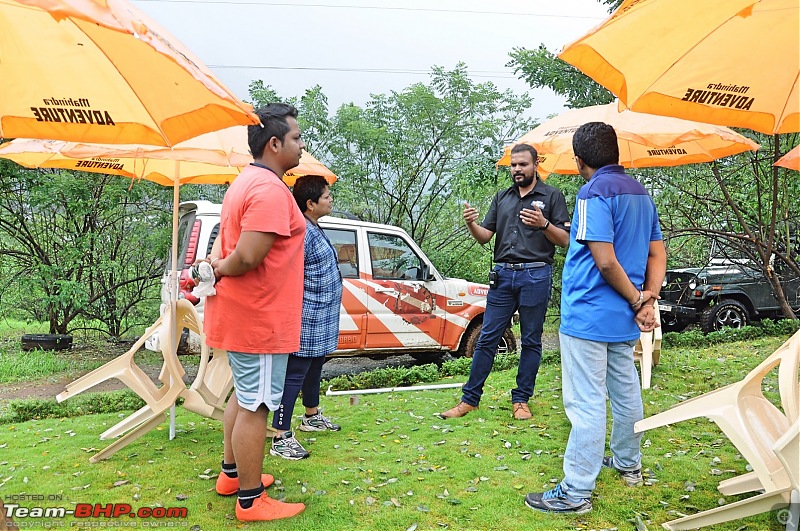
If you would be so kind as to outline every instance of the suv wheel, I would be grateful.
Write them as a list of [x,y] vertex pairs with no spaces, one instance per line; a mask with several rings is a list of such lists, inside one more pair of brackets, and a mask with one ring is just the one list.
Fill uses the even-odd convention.
[[[479,323],[468,329],[456,354],[456,357],[463,357],[472,358],[483,325]],[[514,353],[517,351],[517,344],[516,339],[511,329],[507,328],[504,332],[497,349],[498,353],[504,354],[509,352]]]
[[714,331],[718,331],[724,327],[728,327],[737,329],[746,326],[749,321],[749,314],[747,308],[739,301],[732,299],[723,299],[715,305],[708,308],[703,312],[702,325],[702,329],[705,334]]
[[417,361],[425,363],[432,363],[437,362],[441,360],[445,353],[441,351],[434,351],[432,352],[420,352],[410,353],[410,356]]
[[669,314],[661,314],[661,323],[662,331],[667,332],[679,332],[685,329],[688,325],[688,323],[682,321],[676,316]]

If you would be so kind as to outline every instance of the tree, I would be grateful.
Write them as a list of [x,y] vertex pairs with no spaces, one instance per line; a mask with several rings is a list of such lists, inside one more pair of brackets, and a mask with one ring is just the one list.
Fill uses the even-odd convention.
[[542,44],[535,50],[516,48],[510,53],[512,59],[506,66],[513,68],[515,73],[533,88],[550,88],[557,94],[567,98],[567,106],[571,108],[580,108],[592,105],[598,105],[614,102],[614,97],[612,93],[592,80],[576,68],[560,59]]
[[468,77],[465,65],[459,64],[452,72],[434,66],[430,85],[416,84],[388,95],[374,95],[364,108],[352,104],[343,106],[338,111],[334,121],[337,132],[337,142],[331,146],[332,157],[342,178],[338,193],[359,216],[366,220],[403,226],[418,242],[441,234],[436,228],[443,215],[453,212],[456,198],[470,196],[488,180],[494,182],[493,169],[504,142],[528,130],[531,122],[520,117],[532,102],[527,95],[518,96],[509,91],[501,92],[491,83],[474,84]]
[[281,102],[290,104],[298,108],[298,124],[301,130],[308,151],[322,162],[330,163],[330,146],[336,141],[334,129],[329,113],[327,98],[318,84],[307,90],[302,96],[285,98],[278,95],[272,87],[264,84],[262,80],[256,80],[249,85],[249,91],[253,106],[258,108],[274,102]]
[[[697,265],[707,260],[711,240],[724,241],[727,247],[750,259],[768,278],[787,318],[795,318],[795,313],[787,302],[781,283],[788,276],[800,276],[797,262],[798,244],[798,207],[797,202],[798,182],[792,172],[772,165],[776,160],[798,142],[798,134],[768,136],[742,130],[742,134],[749,136],[762,145],[760,152],[743,154],[712,163],[673,168],[666,168],[632,171],[651,191],[658,205],[671,264]],[[568,98],[568,107],[579,107],[607,103],[613,98],[610,92],[541,46],[536,50],[514,49],[510,66],[533,87],[547,87]],[[620,6],[622,0],[603,0],[613,10]]]
[[485,214],[489,200],[508,172],[495,168],[502,146],[531,127],[531,120],[519,118],[532,105],[528,95],[518,96],[509,91],[501,92],[491,83],[475,84],[467,77],[466,65],[460,64],[452,72],[434,66],[429,84],[418,83],[398,92],[373,96],[364,107],[352,104],[341,106],[332,117],[328,116],[327,99],[318,86],[306,91],[301,98],[284,98],[258,80],[250,85],[250,95],[256,107],[272,101],[283,101],[298,106],[301,130],[310,152],[330,167],[340,178],[333,188],[336,199],[335,209],[348,211],[367,221],[397,225],[406,229],[434,260],[443,272],[485,282],[484,273],[491,259],[486,249],[476,244],[464,227],[461,215],[463,205],[456,199],[467,199],[476,204],[483,202]]
[[[746,258],[759,269],[769,281],[785,317],[796,318],[795,313],[788,302],[783,287],[786,279],[799,277],[798,256],[800,248],[800,208],[796,201],[800,188],[794,172],[772,165],[780,156],[797,143],[799,134],[785,135],[758,135],[755,139],[761,143],[761,150],[723,159],[713,163],[676,168],[661,174],[669,180],[662,183],[657,199],[662,208],[662,228],[678,245],[702,237],[706,242],[715,241],[734,255]],[[703,250],[708,252],[707,244]]]
[[67,333],[80,327],[99,328],[117,338],[131,327],[146,322],[138,303],[157,300],[158,278],[162,275],[168,240],[169,216],[164,194],[167,189],[145,181],[133,183],[118,177],[59,170],[24,170],[7,161],[0,161],[0,254],[4,270],[2,293],[11,295],[0,299],[4,307],[14,306],[20,314],[26,313],[35,320],[48,322],[50,333]]

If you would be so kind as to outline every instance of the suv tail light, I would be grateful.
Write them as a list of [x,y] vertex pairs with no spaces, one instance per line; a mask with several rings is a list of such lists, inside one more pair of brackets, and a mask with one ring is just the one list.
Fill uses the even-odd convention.
[[187,268],[192,266],[196,259],[202,221],[197,218],[194,222],[190,233],[188,239],[186,252],[184,260],[183,268]]

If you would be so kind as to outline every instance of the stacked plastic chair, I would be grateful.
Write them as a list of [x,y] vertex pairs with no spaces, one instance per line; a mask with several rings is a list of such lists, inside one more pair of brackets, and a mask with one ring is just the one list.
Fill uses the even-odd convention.
[[[797,456],[800,450],[792,449],[791,430],[796,430],[800,403],[800,385],[798,381],[798,364],[800,360],[800,333],[799,331],[740,381],[681,403],[666,411],[636,423],[634,430],[640,432],[685,420],[704,416],[715,422],[750,465],[754,472],[721,482],[719,489],[725,494],[739,494],[760,489],[763,493],[723,506],[665,523],[664,528],[673,530],[693,529],[741,518],[789,505],[798,474]],[[782,411],[770,402],[762,393],[762,380],[777,366]],[[787,468],[787,461],[793,469]]]
[[654,304],[656,321],[660,325],[650,332],[642,332],[639,340],[634,349],[634,360],[640,363],[642,389],[649,389],[651,386],[651,381],[652,367],[658,365],[660,359],[661,345],[663,333],[660,326],[661,322],[658,304]]
[[[117,378],[144,400],[145,406],[101,434],[100,439],[120,438],[90,458],[90,462],[96,462],[108,457],[155,428],[167,419],[167,414],[179,397],[184,399],[183,405],[186,409],[207,417],[221,420],[228,396],[233,386],[232,376],[225,351],[214,351],[213,359],[206,344],[201,320],[192,304],[184,298],[171,303],[164,313],[126,353],[87,374],[66,386],[65,390],[56,397],[59,402],[72,397],[108,379]],[[177,348],[183,328],[188,328],[199,335],[202,348],[197,377],[188,389],[183,381],[185,372],[177,356]],[[134,361],[134,356],[148,338],[160,329],[160,346],[164,362],[159,377],[162,386],[155,385],[149,377]]]

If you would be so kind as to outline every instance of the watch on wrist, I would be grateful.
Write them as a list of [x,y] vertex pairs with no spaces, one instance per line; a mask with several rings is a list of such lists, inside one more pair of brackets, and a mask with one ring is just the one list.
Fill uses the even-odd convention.
[[541,230],[545,230],[549,227],[551,223],[550,220],[546,220],[546,222],[541,228]]

